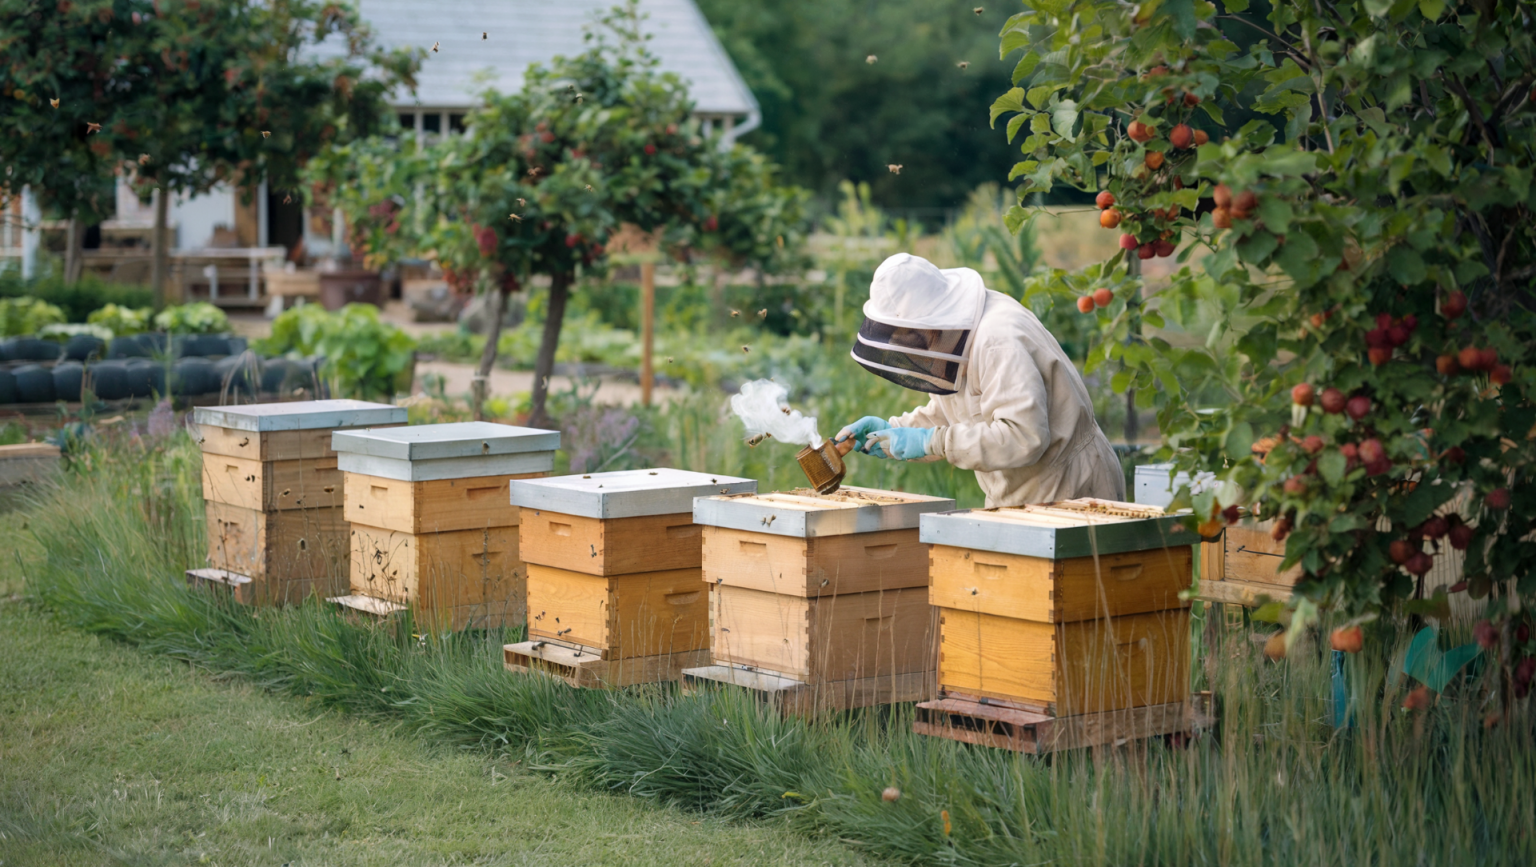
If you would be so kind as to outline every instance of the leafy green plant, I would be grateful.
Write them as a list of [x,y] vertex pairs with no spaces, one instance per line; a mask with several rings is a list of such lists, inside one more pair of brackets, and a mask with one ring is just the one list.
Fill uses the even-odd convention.
[[409,392],[414,369],[416,341],[401,329],[379,319],[377,308],[367,304],[349,304],[333,314],[316,305],[303,305],[284,312],[274,320],[270,336],[254,343],[253,348],[259,353],[270,356],[292,353],[304,356],[320,355],[324,358],[322,373],[330,382],[334,394],[368,399],[389,399],[398,393]]
[[104,341],[110,341],[114,335],[111,330],[101,325],[85,323],[56,323],[43,326],[37,332],[37,336],[44,339],[64,341],[73,336],[84,335],[95,337]]
[[149,330],[153,309],[146,307],[136,309],[109,303],[86,316],[87,323],[104,327],[114,335],[119,336],[139,334]]
[[147,288],[108,283],[98,277],[87,275],[73,284],[67,283],[59,275],[49,274],[26,281],[14,270],[0,271],[0,297],[32,297],[48,302],[60,308],[69,322],[85,322],[90,313],[109,304],[136,309],[150,306],[153,302],[153,291]]
[[194,302],[186,304],[169,306],[155,315],[153,321],[155,328],[160,331],[178,334],[206,334],[223,333],[229,330],[229,321],[223,310],[208,302]]
[[[1285,541],[1284,566],[1303,567],[1290,634],[1293,639],[1328,605],[1365,620],[1421,594],[1424,574],[1451,548],[1465,550],[1465,580],[1451,589],[1488,600],[1485,645],[1503,647],[1505,706],[1531,688],[1536,645],[1509,632],[1515,613],[1536,603],[1536,508],[1533,370],[1528,364],[1536,331],[1530,288],[1536,269],[1536,221],[1531,220],[1536,52],[1525,5],[1356,0],[1323,3],[1275,2],[1264,16],[1247,12],[1245,0],[1126,5],[1104,0],[1042,4],[1012,17],[1002,34],[1003,54],[1022,52],[1011,89],[992,108],[1025,153],[1012,172],[1025,196],[1061,185],[1102,192],[1103,224],[1120,233],[1122,253],[1079,274],[1057,275],[1051,289],[1067,297],[1110,286],[1116,299],[1096,314],[1105,339],[1089,356],[1089,369],[1119,364],[1115,379],[1156,409],[1169,456],[1186,469],[1216,472],[1220,487],[1178,497],[1208,533],[1250,508],[1274,519],[1274,537]],[[1186,243],[1167,287],[1144,299],[1134,265]],[[1176,341],[1142,334],[1143,326],[1177,329],[1199,305],[1216,312],[1206,338]],[[1223,128],[1229,108],[1260,115],[1236,129]]]
[[66,321],[64,314],[59,307],[38,299],[24,298],[0,298],[0,335],[10,336],[35,334],[45,326]]

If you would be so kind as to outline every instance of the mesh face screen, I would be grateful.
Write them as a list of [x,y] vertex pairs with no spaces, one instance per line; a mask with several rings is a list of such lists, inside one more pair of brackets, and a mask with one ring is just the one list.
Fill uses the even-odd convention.
[[853,357],[869,370],[907,389],[934,394],[954,394],[969,331],[936,331],[899,328],[866,319],[852,350]]

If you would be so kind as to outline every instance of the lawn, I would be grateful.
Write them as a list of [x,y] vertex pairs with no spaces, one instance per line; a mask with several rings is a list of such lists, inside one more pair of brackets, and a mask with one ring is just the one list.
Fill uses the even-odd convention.
[[0,515],[6,558],[0,569],[0,853],[0,865],[215,864],[233,865],[564,864],[706,865],[849,864],[864,860],[840,844],[785,832],[781,822],[740,823],[599,792],[544,774],[527,773],[515,757],[441,746],[399,731],[396,724],[328,710],[312,702],[270,695],[243,679],[220,678],[206,670],[65,627],[19,596],[18,566],[39,552],[30,544],[12,551],[12,540],[27,540],[24,511]]

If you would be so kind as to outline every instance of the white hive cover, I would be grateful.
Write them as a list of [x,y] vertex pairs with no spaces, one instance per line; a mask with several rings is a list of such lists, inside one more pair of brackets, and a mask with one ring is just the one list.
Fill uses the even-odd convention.
[[1200,538],[1183,526],[1180,515],[1167,515],[1161,507],[1086,498],[1028,506],[954,511],[924,515],[921,519],[920,539],[924,543],[1050,559],[1065,559],[1194,545]]
[[510,503],[525,508],[599,519],[608,519],[692,512],[694,498],[704,496],[755,492],[757,482],[751,479],[666,468],[655,468],[562,476],[538,479],[513,480],[510,484]]
[[703,497],[695,500],[694,521],[701,525],[803,538],[917,528],[921,517],[927,513],[953,509],[955,500],[916,494],[844,486],[831,495],[819,495],[810,490],[800,491]]
[[395,424],[404,424],[407,420],[407,409],[393,405],[346,399],[336,399],[195,408],[194,419],[195,424],[254,432],[324,429],[343,427],[360,427]]
[[339,431],[332,436],[332,448],[339,454],[352,454],[408,461],[420,461],[489,456],[556,450],[560,443],[560,432],[485,422],[418,425],[397,428]]

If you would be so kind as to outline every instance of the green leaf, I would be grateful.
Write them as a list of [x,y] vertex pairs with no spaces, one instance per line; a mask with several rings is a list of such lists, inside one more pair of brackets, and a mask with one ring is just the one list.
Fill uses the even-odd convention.
[[1404,285],[1415,286],[1426,278],[1426,268],[1422,258],[1410,245],[1399,245],[1394,247],[1387,253],[1386,260],[1389,273],[1395,280]]
[[1347,469],[1347,459],[1340,451],[1330,450],[1318,459],[1318,471],[1329,485],[1336,486],[1342,482]]
[[1076,124],[1079,114],[1077,103],[1071,100],[1063,100],[1052,108],[1052,121],[1056,133],[1063,138],[1072,138],[1072,129]]
[[995,122],[997,118],[1006,113],[1013,112],[1024,112],[1026,108],[1023,103],[1025,93],[1022,88],[1014,87],[994,101],[990,109],[990,124],[995,127]]
[[1225,450],[1230,459],[1239,459],[1250,456],[1255,437],[1253,428],[1250,423],[1245,421],[1234,424],[1228,433],[1225,442]]
[[1042,85],[1029,89],[1025,97],[1030,104],[1037,108],[1043,108],[1051,94],[1065,86],[1064,83],[1059,83]]
[[1443,504],[1451,499],[1456,493],[1455,486],[1448,484],[1436,484],[1420,483],[1405,499],[1400,519],[1407,527],[1414,527],[1424,522]]
[[1291,205],[1283,198],[1276,195],[1267,195],[1262,198],[1258,207],[1258,216],[1264,223],[1267,230],[1278,234],[1286,234],[1293,215]]
[[1032,51],[1025,54],[1016,65],[1013,71],[1011,79],[1012,83],[1017,85],[1032,73],[1040,63],[1040,56]]
[[1214,99],[1206,99],[1200,103],[1200,108],[1214,121],[1219,125],[1225,127],[1224,113]]
[[1007,141],[1011,143],[1015,137],[1023,123],[1029,119],[1031,115],[1020,113],[1011,118],[1008,122],[1006,128],[1006,133]]
[[1422,15],[1428,20],[1433,21],[1439,18],[1446,8],[1445,0],[1419,0],[1419,8]]

